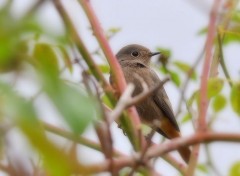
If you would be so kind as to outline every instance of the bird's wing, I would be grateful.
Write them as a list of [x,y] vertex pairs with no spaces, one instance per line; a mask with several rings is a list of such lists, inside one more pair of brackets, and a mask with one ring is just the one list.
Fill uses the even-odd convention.
[[[165,116],[167,118],[168,118],[171,123],[175,128],[177,131],[181,131],[180,130],[174,115],[173,112],[169,99],[163,87],[161,88],[153,95],[153,99],[156,104]],[[154,71],[154,73],[152,72],[153,75],[156,80],[156,81],[160,81],[158,77]]]

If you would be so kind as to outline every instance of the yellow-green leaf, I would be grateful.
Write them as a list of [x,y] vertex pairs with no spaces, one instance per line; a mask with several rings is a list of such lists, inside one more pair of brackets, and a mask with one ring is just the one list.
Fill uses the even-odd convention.
[[175,73],[177,72],[169,71],[169,73],[171,77],[171,79],[176,86],[179,87],[181,83],[181,81],[179,75],[180,74]]
[[176,60],[173,64],[179,69],[188,75],[189,74],[190,74],[190,78],[194,80],[196,80],[197,76],[195,71],[191,69],[193,68],[188,64],[183,62],[177,61]]
[[211,78],[208,80],[208,84],[207,93],[208,98],[211,98],[217,95],[218,94],[219,94],[223,87],[224,83],[225,82],[221,79],[217,78]]
[[73,68],[72,65],[71,59],[66,49],[67,48],[62,47],[64,46],[59,46],[59,48],[62,54],[63,58],[66,68],[68,68],[71,73],[72,73]]
[[181,123],[183,124],[191,120],[191,115],[192,114],[188,113],[182,118]]
[[219,111],[223,110],[227,103],[226,98],[221,94],[217,95],[213,100],[212,107],[215,112],[219,112]]
[[37,45],[36,43],[34,50],[33,55],[35,59],[35,63],[38,68],[39,69],[50,76],[54,76],[56,77],[59,72],[58,59],[56,54],[53,48],[50,44],[44,43],[38,43]]
[[206,165],[204,164],[199,164],[197,167],[198,169],[204,173],[208,173],[208,170]]
[[229,174],[229,176],[240,176],[240,161],[239,161],[235,163],[234,163],[230,169]]
[[240,116],[240,83],[233,85],[231,92],[230,101],[231,99],[231,105],[234,111]]

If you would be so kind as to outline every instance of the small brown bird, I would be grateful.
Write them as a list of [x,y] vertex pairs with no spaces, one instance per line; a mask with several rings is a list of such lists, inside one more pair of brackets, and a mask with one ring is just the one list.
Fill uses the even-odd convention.
[[[157,75],[150,67],[150,59],[152,56],[160,54],[159,52],[152,52],[148,49],[140,45],[133,44],[124,47],[118,52],[116,56],[120,64],[125,77],[127,83],[132,83],[135,85],[135,89],[133,93],[133,96],[137,95],[143,91],[142,82],[143,80],[149,88],[153,87],[161,81]],[[169,99],[163,87],[158,89],[153,95],[148,97],[143,101],[136,104],[137,111],[143,122],[151,127],[155,128],[157,132],[161,134],[165,137],[170,139],[179,137],[181,136],[180,131],[173,112]],[[186,163],[188,163],[190,156],[190,149],[187,147],[183,147],[178,150],[180,154]],[[111,85],[114,85],[113,77],[110,73],[110,81]]]

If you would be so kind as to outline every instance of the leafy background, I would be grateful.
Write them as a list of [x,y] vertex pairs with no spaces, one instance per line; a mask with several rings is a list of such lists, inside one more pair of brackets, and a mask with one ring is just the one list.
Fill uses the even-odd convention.
[[[73,33],[62,20],[53,3],[49,1],[16,0],[14,1],[1,1],[0,22],[0,88],[1,151],[1,166],[2,174],[7,173],[11,175],[40,175],[41,173],[53,175],[68,175],[73,172],[88,173],[88,168],[82,164],[101,162],[104,158],[104,154],[88,148],[98,148],[93,141],[99,141],[92,122],[103,118],[99,101],[92,93],[95,85],[100,87],[101,84],[90,81],[89,77],[96,74],[82,58],[86,57],[83,53],[75,38],[69,41],[69,35]],[[204,55],[202,52],[208,29],[209,14],[213,1],[179,1],[175,2],[161,1],[157,2],[133,1],[99,1],[93,0],[91,2],[112,48],[116,52],[123,46],[130,43],[137,43],[147,46],[152,50],[159,50],[164,54],[159,58],[154,59],[151,66],[156,70],[161,78],[170,75],[172,82],[165,85],[182,130],[183,136],[194,134],[193,122],[196,115],[199,96],[199,86],[203,60],[199,61],[193,71],[190,70],[198,58],[202,59]],[[219,76],[208,80],[208,96],[211,100],[208,113],[209,128],[215,131],[239,133],[240,100],[239,75],[240,71],[239,28],[240,16],[239,5],[231,11],[230,27],[226,30],[219,24],[218,34],[226,37],[220,42],[215,37],[215,48],[222,47],[226,69],[231,78],[226,78],[223,67],[219,66]],[[239,175],[240,159],[239,144],[215,143],[202,146],[196,175],[226,175],[235,176]],[[108,78],[109,67],[104,55],[92,33],[90,25],[78,1],[62,1],[69,15],[74,22],[75,28],[105,77]],[[133,150],[130,143],[116,124],[112,124],[111,131],[114,140],[113,144],[115,149],[128,154],[132,154]],[[156,163],[157,170],[164,175],[179,175],[178,171],[160,158]],[[91,141],[81,141],[84,145],[77,145],[75,135],[88,137]],[[61,137],[66,133],[59,135],[63,129],[71,132],[72,142]],[[189,78],[187,89],[182,89],[189,72],[193,72]],[[58,130],[52,127],[60,127],[60,131],[57,136],[47,131]],[[227,9],[234,1],[226,1],[221,4]],[[104,96],[101,101],[110,106],[109,99]],[[155,135],[152,141],[159,143],[161,136]],[[183,90],[186,101],[179,105]],[[121,174],[125,174],[129,170],[122,170]]]

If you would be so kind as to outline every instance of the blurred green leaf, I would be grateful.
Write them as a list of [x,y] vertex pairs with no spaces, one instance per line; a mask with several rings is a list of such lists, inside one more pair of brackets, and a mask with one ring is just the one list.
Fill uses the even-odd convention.
[[94,116],[97,111],[97,107],[93,99],[84,94],[84,93],[76,88],[66,84],[59,78],[59,73],[58,62],[57,57],[51,45],[40,43],[35,46],[34,54],[34,58],[36,58],[38,67],[39,68],[39,72],[42,77],[43,81],[44,89],[58,110],[62,115],[64,119],[68,124],[74,132],[78,134],[83,132],[89,123],[93,120]]
[[169,59],[172,55],[172,53],[170,49],[157,47],[157,51],[159,51],[161,53],[158,57],[158,62],[162,63],[163,66],[166,66],[169,61]]
[[225,82],[221,79],[217,78],[211,78],[208,80],[208,84],[207,93],[208,98],[211,98],[215,96],[220,93],[223,87],[224,83]]
[[229,174],[229,176],[240,176],[240,161],[236,162],[235,162],[230,169]]
[[108,31],[108,32],[116,34],[114,33],[117,33],[121,31],[121,28],[115,27],[111,27],[113,28],[109,28]]
[[165,74],[165,75],[169,73],[166,67],[164,66],[160,66],[159,70],[160,70],[161,73]]
[[232,20],[236,22],[240,22],[240,10],[236,10],[232,12]]
[[208,170],[206,165],[204,164],[198,164],[197,167],[197,169],[203,172],[204,173],[208,173]]
[[39,68],[37,69],[43,70],[41,71],[49,76],[53,76],[55,78],[57,77],[59,73],[58,58],[53,48],[50,44],[44,43],[37,43],[35,46],[34,50],[33,55],[36,60],[35,59],[36,66]]
[[172,55],[172,54],[171,50],[167,48],[157,47],[157,52],[158,50],[161,54],[166,56],[167,57],[171,57]]
[[191,69],[193,68],[188,64],[180,61],[175,61],[173,64],[179,69],[188,75],[189,74],[191,73],[191,77],[190,78],[194,80],[196,80],[197,76],[195,71]]
[[113,37],[119,32],[121,31],[121,28],[114,27],[109,29],[108,29],[106,33],[108,33],[106,35],[108,39],[112,38]]
[[38,25],[34,19],[30,17],[18,20],[14,19],[9,13],[10,12],[3,10],[5,9],[0,9],[0,72],[3,72],[15,70],[20,68],[22,62],[25,58],[27,47],[27,41],[25,38],[31,34],[39,33],[41,31],[41,27]]
[[102,99],[103,103],[109,107],[109,108],[113,108],[113,106],[111,102],[105,93],[102,97]]
[[68,69],[72,74],[73,68],[72,64],[71,59],[65,47],[61,46],[58,46],[58,47],[60,50],[63,57],[63,58],[66,68],[68,68]]
[[203,35],[207,33],[208,29],[207,27],[203,27],[203,28],[199,30],[197,34],[199,35]]
[[110,69],[109,65],[98,65],[100,69],[102,72],[103,73],[110,73]]
[[75,163],[71,163],[70,161],[63,152],[47,139],[45,132],[42,125],[38,120],[37,116],[34,110],[33,105],[17,95],[12,89],[11,87],[5,84],[0,83],[0,99],[1,105],[0,110],[7,116],[13,118],[15,122],[21,129],[24,133],[30,142],[43,156],[44,165],[48,170],[51,175],[58,176],[64,176],[70,174],[73,166],[75,167]]
[[69,125],[74,132],[78,134],[83,132],[87,126],[93,119],[95,115],[96,114],[100,115],[99,114],[97,110],[97,106],[95,104],[94,100],[87,96],[82,92],[73,87],[69,86],[64,83],[59,81],[57,85],[51,84],[45,85],[46,93],[47,91],[48,95],[51,99],[58,110],[63,116],[65,120]]
[[240,27],[238,23],[237,25],[233,26],[226,31],[223,31],[224,35],[225,34],[223,42],[222,42],[224,45],[235,42],[239,43],[240,41]]
[[240,83],[233,85],[231,92],[230,98],[232,109],[233,107],[234,112],[236,112],[240,117]]
[[192,114],[188,113],[182,118],[181,123],[183,124],[191,120],[191,115]]
[[219,111],[223,110],[227,103],[227,101],[225,97],[225,96],[222,95],[222,94],[218,94],[220,95],[215,96],[213,100],[212,107],[215,112],[221,112]]
[[181,81],[179,75],[180,74],[175,73],[177,72],[169,71],[169,73],[171,77],[171,79],[176,86],[179,87],[181,83]]

